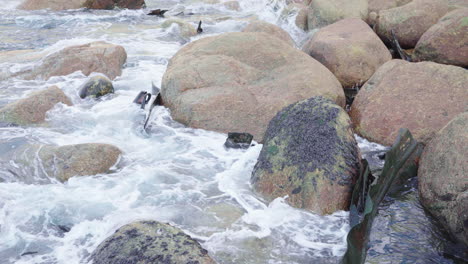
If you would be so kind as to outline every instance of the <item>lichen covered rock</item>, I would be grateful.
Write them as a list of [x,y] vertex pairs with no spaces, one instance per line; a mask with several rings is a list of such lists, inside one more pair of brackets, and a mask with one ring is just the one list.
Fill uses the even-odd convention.
[[63,92],[63,91],[56,86],[51,86],[49,88],[31,93],[28,97],[8,104],[0,109],[0,121],[20,125],[24,125],[39,124],[45,121],[47,111],[53,108],[58,103],[62,103],[70,106],[72,104],[70,100]]
[[345,111],[328,99],[318,96],[290,105],[279,112],[271,121],[266,132],[263,147],[253,172],[251,181],[255,190],[268,201],[288,195],[288,201],[292,206],[309,210],[322,214],[330,214],[338,210],[348,210],[353,185],[359,173],[360,163],[360,155],[354,136],[350,119]]
[[208,254],[207,250],[203,249],[200,244],[189,236],[185,234],[179,229],[172,226],[154,221],[141,221],[126,225],[118,229],[115,233],[100,244],[96,250],[92,253],[91,258],[95,263],[104,264],[129,263],[148,264],[160,263],[169,264],[193,263],[204,264],[216,264]]
[[422,204],[454,237],[468,246],[468,175],[467,171],[468,165],[468,111],[457,116],[442,129],[433,140],[428,143],[422,155],[418,175],[419,192]]
[[112,83],[109,79],[104,76],[97,75],[99,76],[94,76],[85,82],[80,88],[79,94],[81,98],[92,97],[99,97],[110,93],[114,93],[114,88]]

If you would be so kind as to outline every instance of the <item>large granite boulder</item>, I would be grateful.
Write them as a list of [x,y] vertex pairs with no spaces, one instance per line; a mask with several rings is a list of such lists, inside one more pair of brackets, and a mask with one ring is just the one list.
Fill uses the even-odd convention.
[[448,12],[448,5],[446,0],[415,0],[405,5],[380,11],[376,20],[376,25],[375,29],[378,35],[386,41],[389,42],[392,38],[391,31],[393,30],[402,48],[414,48],[422,35],[443,16]]
[[335,23],[322,28],[317,32],[313,36],[303,47],[304,52],[316,59],[328,68],[338,79],[345,88],[349,88],[360,85],[367,81],[380,66],[393,58],[384,44],[367,24],[360,19],[352,18],[341,20]]
[[0,109],[0,121],[20,125],[24,125],[39,124],[45,121],[47,111],[53,108],[58,103],[62,103],[68,105],[72,105],[72,103],[68,97],[63,93],[63,91],[56,86],[51,86],[49,88],[31,93],[28,97],[19,100],[6,105]]
[[440,19],[438,23],[434,25],[425,32],[417,43],[413,56],[414,60],[424,61],[428,60],[440,63],[468,67],[468,8],[463,8],[461,9],[457,9],[449,13]]
[[457,114],[468,110],[467,106],[468,90],[466,85],[468,81],[468,71],[460,67],[446,65],[429,62],[410,63],[402,60],[392,60],[380,67],[377,71],[362,88],[356,96],[352,106],[350,114],[357,132],[364,137],[372,141],[387,145],[391,145],[400,128],[408,128],[416,139],[421,142],[426,143]]
[[90,257],[93,263],[106,264],[127,263],[150,264],[158,263],[171,264],[191,263],[206,264],[214,264],[216,263],[208,254],[207,250],[203,249],[198,242],[187,235],[181,230],[170,225],[161,223],[154,221],[141,221],[128,224],[118,229],[115,233],[100,244]]
[[32,0],[25,0],[23,3],[18,6],[19,9],[30,10],[46,9],[50,9],[55,11],[73,9],[77,9],[82,8],[86,0]]
[[262,21],[254,21],[250,23],[243,29],[242,33],[243,32],[263,32],[276,37],[279,39],[284,41],[292,46],[296,45],[295,44],[295,43],[291,37],[286,31],[279,27],[273,24]]
[[5,177],[10,179],[10,181],[18,181],[26,183],[48,183],[52,179],[56,179],[62,182],[66,181],[72,177],[94,175],[108,172],[113,166],[117,164],[122,153],[117,147],[108,144],[92,143],[69,145],[61,146],[43,145],[23,143],[5,153],[5,155],[0,155],[0,166],[8,168],[4,171],[9,171],[12,175],[0,175],[0,180]]
[[170,61],[162,81],[162,89],[161,93],[163,104],[169,108],[174,119],[192,127],[223,132],[241,131],[253,134],[256,141],[262,141],[263,135],[270,120],[282,108],[292,103],[314,96],[321,95],[326,97],[343,107],[345,103],[344,92],[339,82],[327,68],[314,59],[283,41],[278,41],[276,37],[260,32],[235,32],[201,39],[184,46]]
[[101,75],[97,75],[90,78],[79,88],[79,95],[82,99],[88,97],[93,97],[97,98],[101,96],[103,96],[110,93],[114,93],[114,88],[112,82],[106,77]]
[[379,11],[393,8],[404,5],[412,1],[413,0],[369,0],[368,4],[368,8],[369,12],[374,12],[378,13]]
[[310,5],[308,16],[308,26],[309,30],[325,26],[336,22],[342,19],[349,18],[359,18],[365,21],[367,20],[368,12],[368,0],[313,0]]
[[99,41],[81,45],[68,47],[63,49],[44,58],[41,64],[36,67],[29,73],[25,74],[25,79],[31,79],[40,78],[46,80],[53,76],[59,76],[71,74],[76,71],[80,71],[87,76],[93,72],[101,73],[113,79],[120,75],[121,75],[123,64],[125,63],[127,56],[125,49],[121,46]]
[[468,111],[457,116],[441,130],[433,140],[428,143],[421,158],[418,174],[419,194],[423,205],[454,237],[468,245],[468,175],[467,171],[468,165]]
[[322,214],[330,214],[338,210],[347,210],[350,202],[352,187],[359,174],[360,164],[360,154],[355,140],[351,122],[346,112],[329,99],[318,96],[290,105],[279,112],[271,121],[266,132],[262,150],[253,171],[251,180],[255,191],[259,193],[268,201],[288,195],[288,201],[292,206],[309,210]]
[[92,9],[106,9],[108,10],[116,8],[138,9],[146,7],[145,6],[145,1],[143,0],[86,0],[85,4],[84,2],[84,7]]

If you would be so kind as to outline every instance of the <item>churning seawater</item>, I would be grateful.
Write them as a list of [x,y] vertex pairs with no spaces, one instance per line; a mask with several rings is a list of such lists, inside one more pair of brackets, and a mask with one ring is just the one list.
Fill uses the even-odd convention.
[[[145,112],[131,102],[140,90],[151,91],[151,82],[159,86],[169,59],[185,44],[198,38],[225,32],[239,31],[254,17],[279,25],[289,32],[298,44],[308,36],[294,25],[294,17],[282,16],[283,1],[255,0],[240,1],[242,11],[230,11],[221,4],[206,4],[202,1],[177,0],[171,1],[147,0],[148,10],[129,10],[97,11],[73,10],[57,12],[15,10],[20,0],[0,0],[0,107],[25,96],[30,92],[56,85],[70,97],[75,106],[58,105],[48,113],[48,127],[0,127],[0,152],[27,143],[36,143],[61,145],[96,142],[113,144],[123,151],[122,159],[110,174],[73,178],[64,184],[27,175],[27,180],[20,181],[7,175],[11,175],[0,167],[0,263],[87,263],[87,257],[100,243],[122,225],[138,220],[152,219],[173,224],[200,241],[218,263],[336,263],[344,253],[346,236],[349,229],[347,212],[340,212],[327,216],[321,216],[288,206],[284,198],[279,198],[269,204],[264,203],[253,193],[249,182],[251,173],[262,146],[258,144],[247,150],[228,150],[224,148],[225,134],[184,127],[171,119],[168,109],[158,106],[153,112],[148,132],[141,130]],[[2,73],[20,71],[30,68],[44,56],[66,47],[98,40],[122,45],[129,55],[122,75],[113,82],[116,93],[96,100],[78,98],[78,87],[88,78],[79,72],[44,80],[1,79]],[[194,15],[179,17],[195,25],[199,20],[203,20],[204,34],[190,39],[182,38],[176,25],[164,29],[159,26],[165,19],[145,15],[151,9],[177,6]],[[391,243],[381,242],[378,237],[373,253],[386,254],[385,248],[392,247]],[[358,139],[363,151],[375,151],[383,147]],[[428,245],[431,254],[437,251]]]

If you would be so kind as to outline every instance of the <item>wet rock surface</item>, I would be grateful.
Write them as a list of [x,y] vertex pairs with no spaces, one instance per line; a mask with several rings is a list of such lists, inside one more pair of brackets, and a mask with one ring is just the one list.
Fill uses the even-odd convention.
[[422,204],[456,239],[468,246],[468,173],[467,175],[468,161],[467,157],[468,149],[468,111],[457,116],[440,131],[432,141],[427,144],[422,156],[418,173],[419,181],[419,192]]
[[182,48],[171,60],[163,77],[161,94],[164,105],[171,109],[172,116],[175,120],[192,127],[224,132],[241,131],[252,134],[257,141],[262,141],[263,135],[269,121],[280,109],[292,103],[317,95],[322,95],[331,99],[339,105],[344,107],[345,99],[343,89],[338,81],[328,69],[309,56],[274,37],[261,32],[239,32],[204,38],[193,42]]
[[355,98],[350,113],[357,133],[370,140],[385,145],[391,145],[400,128],[408,128],[419,142],[426,143],[456,115],[467,110],[466,100],[468,93],[466,86],[468,82],[468,72],[463,68],[429,62],[410,63],[402,60],[392,60],[381,66],[377,71],[361,89]]
[[266,22],[260,21],[253,21],[244,28],[242,32],[263,32],[276,37],[284,41],[292,46],[296,45],[295,44],[293,40],[288,33],[281,28],[275,25]]
[[375,29],[378,35],[383,39],[388,42],[392,39],[391,31],[393,30],[402,48],[414,48],[422,35],[443,16],[448,12],[448,5],[446,0],[414,0],[408,4],[385,10],[379,12]]
[[0,109],[0,122],[21,125],[26,125],[39,124],[45,121],[47,111],[53,108],[58,103],[62,103],[70,106],[73,104],[68,97],[63,92],[63,91],[56,86],[52,86],[46,89],[34,92],[29,95],[25,98],[8,104]]
[[79,96],[83,99],[87,97],[93,97],[97,98],[110,93],[114,93],[114,88],[111,81],[106,77],[104,76],[94,76],[91,78],[82,85],[79,89]]
[[468,67],[468,14],[468,8],[463,8],[454,10],[443,17],[434,25],[424,33],[418,42],[414,51],[413,58],[418,61],[433,61],[439,63],[454,65],[464,67]]
[[113,9],[117,7],[118,8],[138,9],[146,7],[145,6],[145,1],[143,0],[86,0],[86,1],[83,5],[84,7],[92,9]]
[[266,133],[263,147],[252,174],[251,181],[255,190],[268,201],[288,195],[288,201],[292,206],[309,210],[322,214],[329,214],[339,210],[347,210],[349,205],[353,185],[359,173],[360,161],[360,154],[354,136],[350,119],[344,110],[329,100],[319,96],[308,99],[291,105],[283,109],[271,120]]
[[308,16],[308,28],[309,30],[325,26],[336,22],[342,19],[349,18],[359,18],[365,21],[367,20],[368,12],[368,1],[366,0],[313,0],[310,5]]
[[208,251],[202,248],[199,243],[179,229],[172,226],[154,221],[141,221],[126,225],[120,228],[111,236],[101,243],[91,256],[91,260],[95,263],[104,264],[129,263],[148,264],[158,263],[173,264],[187,263],[196,264],[212,264],[217,263],[208,255]]
[[249,148],[251,143],[253,139],[252,135],[248,133],[243,133],[231,132],[229,133],[225,143],[224,146],[228,148],[243,149]]
[[121,45],[116,45],[101,41],[97,41],[82,45],[68,47],[63,49],[44,58],[41,64],[34,68],[31,73],[24,74],[25,79],[34,79],[38,78],[46,80],[53,76],[67,75],[76,71],[80,71],[87,76],[94,72],[101,73],[107,76],[112,80],[121,74],[123,65],[128,57],[125,50]]
[[338,79],[345,88],[360,86],[369,79],[380,66],[392,58],[390,53],[384,44],[367,24],[360,19],[351,18],[341,20],[335,23],[322,28],[317,32],[313,36],[303,47],[303,51],[312,56],[328,68]]

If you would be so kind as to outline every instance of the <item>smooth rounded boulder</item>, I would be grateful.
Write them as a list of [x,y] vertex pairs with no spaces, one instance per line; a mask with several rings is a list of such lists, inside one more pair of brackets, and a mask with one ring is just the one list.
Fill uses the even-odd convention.
[[408,128],[416,139],[421,142],[426,143],[456,115],[467,110],[466,100],[468,96],[468,90],[466,85],[468,81],[468,71],[460,67],[427,62],[412,63],[401,60],[392,60],[381,66],[365,85],[361,88],[352,105],[350,115],[355,126],[355,130],[362,136],[371,141],[386,145],[391,145],[400,128]]
[[65,95],[63,91],[56,86],[51,86],[49,88],[33,92],[27,96],[27,97],[11,103],[0,109],[0,121],[20,125],[26,125],[39,124],[45,121],[47,111],[51,109],[58,103],[62,103],[71,106],[72,104],[69,98]]
[[35,67],[32,71],[24,76],[27,79],[34,79],[38,78],[47,80],[51,77],[56,76],[68,75],[76,71],[80,71],[87,76],[94,72],[101,73],[107,76],[111,79],[115,79],[116,77],[121,75],[123,65],[128,57],[125,50],[121,45],[116,45],[101,41],[81,45],[68,47],[49,55],[43,59],[41,64]]
[[104,76],[98,75],[92,77],[85,82],[79,89],[79,96],[83,99],[87,97],[93,97],[97,98],[105,95],[110,93],[114,93],[114,88],[112,82],[106,77]]
[[145,6],[145,1],[143,0],[86,0],[86,1],[83,5],[84,7],[92,9],[105,9],[110,10],[116,8],[138,9],[144,8]]
[[208,264],[215,264],[216,262],[208,255],[208,251],[202,248],[198,242],[186,234],[181,230],[168,224],[161,223],[156,221],[139,221],[124,226],[120,228],[111,236],[101,243],[93,253],[90,258],[94,263],[104,264],[127,263],[150,264],[158,263],[171,264],[189,263]]
[[314,96],[321,95],[330,99],[342,107],[345,103],[345,98],[343,90],[340,84],[333,74],[324,66],[309,56],[275,37],[262,32],[235,32],[201,39],[184,46],[170,61],[162,80],[162,89],[161,93],[163,104],[171,110],[171,115],[175,120],[192,127],[223,132],[241,131],[254,135],[254,140],[261,141],[269,121],[280,110],[287,105]]
[[342,19],[349,18],[359,18],[365,21],[367,20],[368,12],[368,0],[313,0],[310,5],[309,9],[308,18],[308,29],[310,30],[328,25],[336,22]]
[[360,19],[351,18],[341,20],[335,23],[322,28],[304,45],[302,50],[326,66],[337,78],[345,88],[350,88],[360,86],[369,79],[378,68],[386,62],[391,60],[392,56],[384,44],[367,24]]
[[295,43],[289,34],[284,30],[278,26],[277,26],[273,24],[262,21],[254,21],[250,23],[241,31],[244,32],[263,32],[276,37],[279,39],[284,41],[292,46],[296,45],[295,44]]
[[468,165],[468,111],[457,116],[441,130],[433,140],[428,143],[422,155],[418,172],[418,181],[420,198],[423,205],[455,238],[468,246],[468,180],[468,175],[467,171]]
[[468,8],[461,8],[453,11],[441,18],[438,23],[434,25],[425,32],[420,39],[417,44],[414,51],[413,58],[418,61],[433,61],[439,63],[454,65],[464,67],[468,67]]
[[266,132],[263,147],[253,171],[251,181],[255,191],[269,202],[278,197],[288,196],[287,202],[295,207],[309,210],[321,214],[330,214],[336,211],[348,209],[353,185],[358,178],[360,167],[360,156],[358,147],[355,140],[351,122],[346,112],[332,101],[323,97],[317,96],[291,105],[280,111],[271,121]]
[[177,27],[178,25],[180,31],[180,35],[185,38],[189,38],[194,36],[197,35],[197,31],[195,27],[189,23],[185,21],[178,19],[169,19],[165,21],[161,24],[162,29],[163,28],[168,28],[173,24],[177,24]]
[[47,0],[27,0],[18,6],[18,9],[29,10],[50,9],[56,11],[72,9],[77,9],[82,8],[86,0],[53,0],[55,1]]
[[380,11],[376,20],[376,24],[375,29],[377,33],[384,41],[389,42],[392,40],[392,29],[402,48],[414,48],[422,35],[443,16],[448,12],[448,4],[446,0],[414,0],[409,3],[402,6]]

